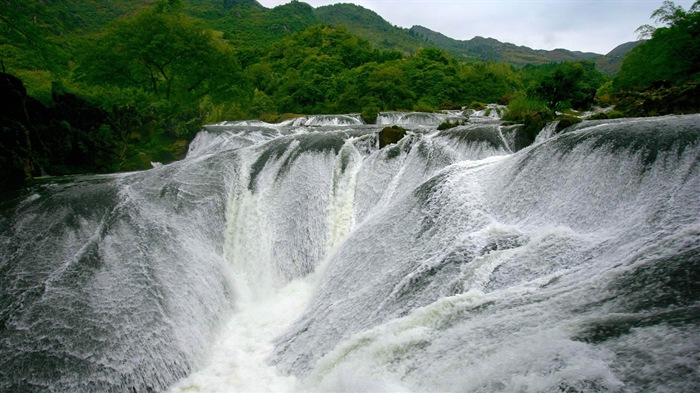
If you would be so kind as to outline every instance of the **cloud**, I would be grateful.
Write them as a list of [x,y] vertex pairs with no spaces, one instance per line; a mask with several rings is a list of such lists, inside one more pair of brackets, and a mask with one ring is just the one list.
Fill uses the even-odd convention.
[[[519,45],[523,45],[538,49],[551,49],[560,48],[605,54],[618,45],[636,39],[635,31],[638,26],[647,23],[652,12],[661,6],[663,0],[446,0],[339,0],[306,0],[314,7],[342,2],[350,2],[373,10],[393,25],[408,28],[414,25],[421,25],[452,38],[464,40],[479,36],[489,37]],[[267,8],[288,2],[287,0],[258,0]],[[676,4],[688,9],[695,0],[676,0]]]

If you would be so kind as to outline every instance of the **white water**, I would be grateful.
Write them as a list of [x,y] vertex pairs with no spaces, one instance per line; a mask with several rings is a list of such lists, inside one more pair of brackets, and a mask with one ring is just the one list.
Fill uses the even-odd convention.
[[357,113],[356,115],[324,115],[306,116],[284,122],[283,125],[290,125],[298,127],[303,126],[351,126],[365,124]]
[[[605,285],[631,268],[614,269],[614,260],[624,261],[629,250],[654,241],[656,232],[636,228],[647,219],[647,211],[670,197],[663,193],[652,197],[660,179],[676,185],[698,157],[686,154],[670,172],[661,166],[645,175],[633,188],[609,193],[640,169],[635,159],[610,163],[607,152],[588,151],[585,143],[572,153],[567,165],[553,166],[545,145],[519,179],[510,177],[519,162],[498,152],[479,153],[477,149],[428,135],[411,147],[406,139],[399,144],[405,149],[398,160],[386,160],[382,150],[363,154],[352,138],[345,142],[334,163],[310,164],[301,173],[323,170],[332,180],[321,185],[332,192],[321,210],[326,210],[328,235],[314,235],[328,240],[323,254],[316,261],[316,272],[303,280],[296,279],[272,291],[243,306],[233,315],[215,343],[215,354],[204,369],[176,385],[175,391],[313,391],[323,392],[500,391],[542,392],[559,386],[586,391],[618,391],[626,385],[617,368],[619,352],[628,350],[629,343],[612,341],[602,346],[571,339],[595,314],[570,314],[567,309],[580,307],[600,295],[589,288]],[[446,177],[432,194],[427,210],[418,215],[410,208],[413,191],[436,173]],[[660,339],[675,335],[674,345],[684,349],[669,356],[656,354],[670,362],[692,356],[694,336],[685,330],[665,330]],[[690,211],[677,235],[694,245],[700,235],[700,226]],[[430,238],[413,237],[420,230],[421,215],[433,216]],[[418,155],[417,143],[431,147],[432,154],[445,155],[435,162]],[[264,274],[275,269],[260,262],[254,283],[265,283]],[[664,247],[652,246],[653,253],[684,248],[671,238]],[[554,137],[554,123],[539,133],[537,145]],[[254,234],[248,242],[266,242],[266,233],[247,226]],[[439,273],[425,289],[418,285],[431,270]],[[455,271],[448,268],[455,258],[471,261]],[[474,311],[476,317],[464,319],[465,313],[485,307],[491,312]],[[589,174],[595,173],[596,185],[585,188]],[[650,351],[634,338],[631,345],[641,351]],[[688,197],[694,186],[686,184],[681,201]],[[288,195],[291,191],[283,191],[270,180],[276,194]],[[495,249],[480,255],[472,253],[483,247]],[[612,268],[609,279],[596,273]],[[257,222],[261,217],[247,217],[240,222]],[[587,202],[578,211],[572,201]],[[648,195],[644,202],[634,202],[640,195]],[[340,157],[348,159],[343,172]],[[700,209],[697,197],[691,211]],[[259,198],[269,202],[271,194]],[[284,215],[286,207],[273,215]]]
[[211,393],[250,392],[268,392],[281,393],[294,391],[297,380],[294,376],[283,376],[276,367],[267,364],[267,359],[274,348],[273,339],[284,332],[303,311],[313,292],[314,284],[313,277],[294,280],[268,298],[241,304],[218,331],[200,368],[188,377],[178,382],[170,388],[168,392],[202,392]]
[[[416,392],[427,391],[510,392],[576,391],[581,392],[692,391],[700,387],[697,270],[700,259],[700,120],[699,116],[584,123],[513,154],[498,124],[467,125],[437,133],[434,117],[413,126],[399,143],[378,150],[375,134],[382,126],[336,126],[332,115],[298,124],[235,123],[211,126],[192,143],[187,159],[146,172],[37,187],[0,220],[2,255],[11,261],[0,265],[3,296],[25,296],[0,309],[7,330],[1,332],[0,386],[8,390],[89,391],[256,392]],[[28,295],[14,290],[29,282]],[[50,363],[63,357],[71,360],[63,364]],[[32,360],[48,349],[51,356]]]
[[507,110],[507,106],[503,105],[495,104],[487,104],[486,108],[478,111],[472,110],[467,111],[470,117],[471,122],[472,121],[500,120]]
[[392,125],[396,124],[407,125],[438,125],[448,119],[461,119],[461,116],[450,115],[443,113],[410,112],[381,112],[377,118],[376,124],[381,125]]
[[[248,190],[249,176],[242,176],[233,188],[231,200],[227,209],[226,256],[232,266],[237,307],[215,336],[208,354],[195,373],[170,388],[170,392],[264,392],[288,392],[308,389],[293,376],[285,375],[268,362],[274,346],[274,339],[284,333],[303,312],[325,270],[324,263],[356,225],[381,212],[397,198],[401,198],[447,164],[460,161],[465,157],[485,157],[497,152],[478,145],[462,146],[453,142],[427,137],[418,139],[423,148],[433,152],[434,158],[427,160],[419,155],[418,148],[407,147],[411,140],[403,140],[400,144],[407,152],[392,160],[386,160],[386,153],[367,146],[367,136],[347,139],[336,156],[302,154],[281,180],[278,175],[284,161],[294,153],[294,143],[279,159],[268,162],[256,178],[256,192]],[[294,259],[289,251],[277,244],[280,237],[296,239],[288,242],[291,249],[304,248],[303,244],[311,239],[321,239],[320,243],[306,248],[309,253],[321,251],[312,257],[315,273],[288,281],[290,275],[282,274],[274,261]],[[314,232],[306,239],[299,238],[295,232],[298,228],[279,231],[279,225],[290,222],[296,216],[313,217],[324,211],[326,219],[303,228]],[[258,153],[253,149],[245,151],[241,173],[250,173],[250,168]],[[205,151],[201,146],[212,146],[212,141],[197,140],[190,154]],[[350,386],[358,389],[368,383],[355,381]],[[212,136],[218,145],[229,142],[219,141],[220,136]],[[485,162],[502,159],[502,155],[489,158]],[[292,276],[304,276],[302,272],[296,271]],[[295,198],[301,198],[303,202],[295,204]],[[309,201],[315,201],[316,206],[309,206]],[[317,123],[307,119],[303,123]]]

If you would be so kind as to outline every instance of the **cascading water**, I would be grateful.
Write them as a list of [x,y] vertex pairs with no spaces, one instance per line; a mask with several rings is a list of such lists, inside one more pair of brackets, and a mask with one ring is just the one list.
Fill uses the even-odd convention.
[[376,123],[382,125],[393,125],[397,124],[406,125],[437,125],[447,120],[460,120],[464,119],[460,113],[437,113],[415,112],[382,112],[377,118]]
[[207,127],[191,145],[186,160],[139,173],[46,180],[5,198],[0,205],[0,391],[104,392],[139,391],[340,391],[593,392],[698,391],[700,385],[700,115],[585,122],[558,133],[542,133],[535,145],[513,154],[514,128],[486,122],[435,131],[446,115],[417,116],[387,112],[380,123],[401,120],[409,132],[399,143],[378,149],[376,133],[382,125],[364,125],[357,116],[308,117],[278,125],[256,122],[223,123]]
[[472,121],[477,121],[481,122],[486,121],[500,120],[502,116],[507,110],[507,106],[503,105],[495,104],[487,104],[485,108],[480,110],[473,110],[471,109],[466,111]]

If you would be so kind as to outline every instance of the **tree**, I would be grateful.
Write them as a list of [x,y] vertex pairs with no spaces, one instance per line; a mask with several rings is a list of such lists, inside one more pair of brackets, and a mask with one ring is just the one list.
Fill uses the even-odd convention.
[[637,31],[643,34],[652,36],[649,40],[635,47],[625,58],[619,73],[615,80],[613,85],[616,90],[637,90],[646,89],[655,84],[662,82],[674,84],[700,80],[700,1],[696,1],[687,12],[670,1],[664,1],[662,6],[652,14],[652,18],[665,26],[657,27],[647,25],[641,26]]
[[595,63],[584,61],[582,62],[566,62],[553,65],[553,69],[543,77],[530,93],[546,102],[549,108],[557,110],[571,107],[579,109],[586,109],[593,104],[597,89],[604,83],[605,79],[604,75],[595,68]]
[[470,63],[460,65],[458,76],[459,84],[461,89],[459,92],[464,104],[468,104],[475,101],[484,102],[498,102],[513,95],[517,90],[522,88],[521,77],[515,73],[512,65],[501,63]]
[[411,109],[415,100],[415,94],[410,88],[404,71],[396,64],[381,65],[375,69],[366,69],[366,75],[363,75],[367,87],[362,89],[368,96],[376,97],[385,107],[381,109]]
[[[687,12],[681,7],[676,5],[673,1],[665,0],[660,8],[654,11],[651,16],[656,22],[668,26],[666,27],[674,26],[684,21],[689,14],[700,10],[700,1],[696,1]],[[639,35],[640,39],[652,37],[654,32],[657,28],[648,24],[646,24],[639,27],[636,31]]]
[[[10,59],[23,64],[14,65],[28,69],[41,69],[48,70],[55,74],[61,73],[67,62],[67,56],[63,49],[54,42],[55,36],[62,33],[63,27],[59,16],[60,10],[58,5],[48,6],[45,1],[28,1],[6,0],[0,2],[0,45],[7,43],[19,49],[22,59]],[[3,58],[9,53],[2,53]]]
[[258,117],[264,114],[270,114],[275,112],[274,102],[262,91],[255,88],[251,104],[250,112],[252,116]]
[[206,95],[215,95],[226,90],[239,75],[240,67],[233,56],[232,51],[225,43],[216,40],[211,31],[198,26],[194,20],[178,12],[177,2],[170,1],[150,10],[120,20],[108,28],[105,34],[90,45],[80,59],[76,73],[80,80],[93,84],[141,88],[166,101],[174,100],[185,103],[195,101]]

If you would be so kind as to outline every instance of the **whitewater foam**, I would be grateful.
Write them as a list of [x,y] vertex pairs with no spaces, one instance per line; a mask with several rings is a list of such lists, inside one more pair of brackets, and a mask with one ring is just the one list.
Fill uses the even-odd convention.
[[297,380],[294,376],[284,375],[275,367],[267,363],[267,359],[274,347],[273,338],[284,332],[303,311],[313,292],[314,277],[292,280],[277,292],[263,299],[239,303],[236,310],[219,330],[210,344],[208,354],[196,371],[186,378],[179,381],[167,391],[172,393],[185,392],[227,393],[234,392],[269,392],[280,393],[296,391]]
[[693,391],[700,389],[698,342],[700,235],[700,116],[582,122],[558,134],[545,132],[537,143],[513,154],[517,129],[486,121],[437,132],[435,122],[458,113],[419,115],[389,114],[405,120],[406,137],[380,150],[376,134],[383,125],[328,125],[341,117],[315,117],[321,124],[224,123],[207,127],[194,141],[185,160],[143,172],[105,176],[48,179],[0,207],[0,292],[0,390],[73,392],[170,391],[228,392],[233,391],[398,391],[538,392]]

